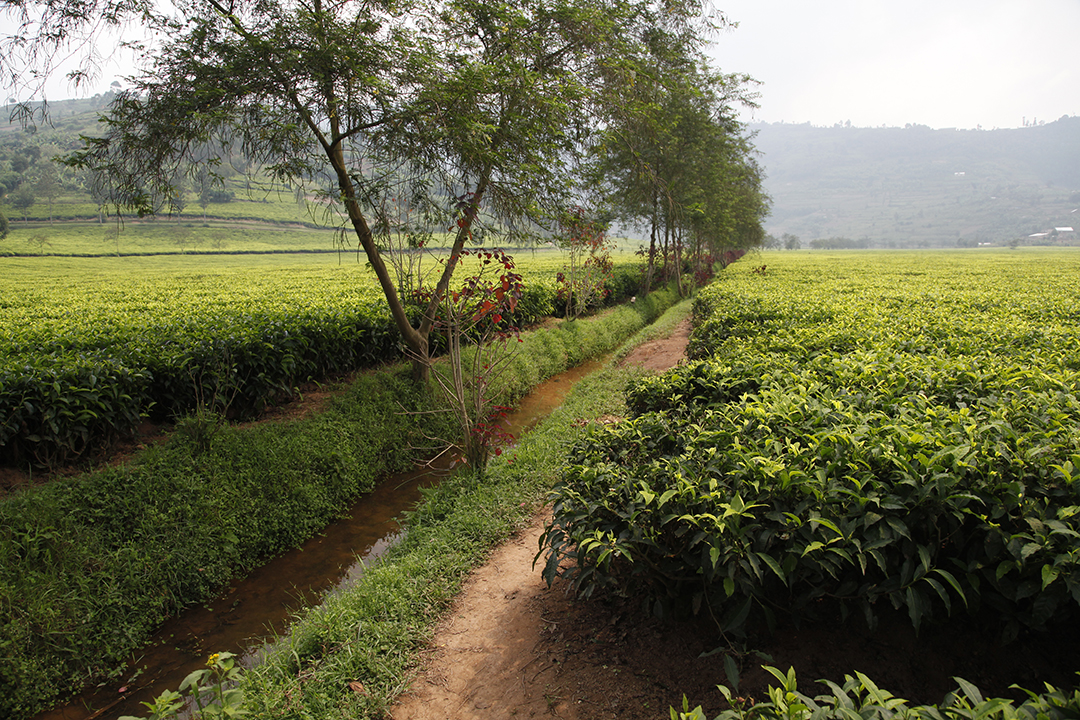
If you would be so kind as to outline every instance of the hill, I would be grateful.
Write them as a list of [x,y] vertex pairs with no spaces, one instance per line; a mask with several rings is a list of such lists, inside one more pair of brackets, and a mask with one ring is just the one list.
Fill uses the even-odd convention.
[[[809,124],[759,123],[751,125],[766,173],[764,188],[774,201],[765,229],[776,238],[786,233],[800,237],[802,246],[902,248],[1024,244],[1080,244],[1080,233],[1054,233],[1054,228],[1080,228],[1080,117],[1064,117],[1054,122],[1017,129],[972,130],[934,129],[924,126],[861,128],[848,126],[816,127]],[[49,106],[52,124],[26,128],[17,123],[0,125],[0,197],[13,234],[0,242],[0,254],[84,254],[205,251],[333,251],[334,222],[288,188],[278,187],[227,167],[226,186],[202,203],[193,187],[179,216],[110,230],[87,177],[47,162],[50,156],[80,147],[79,135],[98,132],[97,116],[112,97],[108,93],[90,99],[54,101]],[[41,176],[55,175],[51,192]]]
[[912,125],[901,128],[814,127],[809,124],[764,123],[751,125],[768,176],[763,186],[773,199],[773,209],[765,229],[775,237],[787,232],[800,237],[804,247],[814,240],[842,238],[867,247],[947,247],[1021,243],[1080,244],[1077,232],[1031,239],[1032,233],[1051,232],[1057,227],[1080,227],[1080,117],[1063,117],[1055,122],[1017,129],[971,130],[941,129]]

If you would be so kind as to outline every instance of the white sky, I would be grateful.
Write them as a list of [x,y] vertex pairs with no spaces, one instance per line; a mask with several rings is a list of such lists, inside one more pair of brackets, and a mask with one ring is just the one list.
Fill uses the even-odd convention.
[[758,109],[743,119],[828,125],[848,121],[855,126],[922,124],[935,128],[1020,127],[1026,121],[1054,121],[1064,115],[1080,115],[1080,0],[713,0],[715,6],[740,27],[717,36],[711,53],[722,71],[747,73],[762,82]]
[[[711,0],[738,28],[718,34],[711,52],[722,71],[747,73],[762,82],[759,110],[744,114],[745,120],[808,122],[823,126],[848,121],[857,126],[921,124],[936,128],[1016,127],[1033,120],[1052,122],[1064,115],[1080,115],[1080,0]],[[131,57],[107,42],[96,47],[102,58],[98,82],[76,93],[61,77],[53,76],[47,94],[52,100],[106,91],[113,80],[131,72]]]

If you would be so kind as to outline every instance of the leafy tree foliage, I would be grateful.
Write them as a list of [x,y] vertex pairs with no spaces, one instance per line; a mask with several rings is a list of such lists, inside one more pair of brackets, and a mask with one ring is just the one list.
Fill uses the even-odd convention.
[[[304,198],[321,198],[329,217],[341,223],[342,239],[361,250],[379,281],[396,324],[420,374],[426,374],[430,332],[466,242],[487,232],[555,227],[567,207],[581,205],[582,187],[575,184],[586,148],[623,147],[599,172],[610,189],[630,178],[637,182],[622,213],[662,223],[665,249],[672,248],[676,269],[687,237],[717,245],[751,242],[764,207],[750,146],[730,108],[731,101],[748,101],[741,78],[712,72],[701,53],[707,32],[725,21],[704,16],[693,0],[515,0],[511,1],[445,0],[434,5],[413,0],[181,0],[161,7],[147,0],[16,0],[6,9],[22,23],[6,50],[0,69],[13,78],[19,62],[47,71],[46,48],[69,47],[103,27],[135,19],[161,40],[148,71],[115,97],[101,129],[69,163],[98,173],[110,205],[144,214],[177,207],[184,183],[203,189],[234,151]],[[449,228],[455,240],[418,312],[410,315],[406,286],[387,265],[388,238],[397,228],[389,208],[403,201],[432,227]]]
[[[764,238],[760,224],[770,205],[761,188],[762,175],[749,134],[735,116],[734,106],[755,104],[748,76],[724,74],[711,68],[702,53],[704,34],[681,26],[666,25],[647,33],[640,53],[627,61],[625,83],[613,84],[610,121],[593,148],[592,174],[603,201],[622,222],[649,227],[647,286],[652,282],[656,260],[663,260],[662,274],[681,278],[684,251],[689,248],[701,267],[712,254],[728,249],[758,246]],[[722,16],[714,20],[719,27],[727,23]]]
[[28,222],[27,211],[36,203],[37,199],[33,188],[29,182],[22,182],[9,197],[9,201],[13,208],[20,211],[23,214],[24,222]]

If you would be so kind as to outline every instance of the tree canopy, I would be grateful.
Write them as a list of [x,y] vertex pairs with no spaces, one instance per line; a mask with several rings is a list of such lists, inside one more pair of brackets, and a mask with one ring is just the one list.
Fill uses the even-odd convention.
[[[701,52],[707,33],[725,20],[708,16],[692,0],[503,0],[443,0],[433,5],[410,0],[182,0],[160,6],[146,0],[14,0],[5,9],[18,17],[21,30],[5,41],[0,65],[6,77],[26,84],[27,68],[48,72],[47,49],[76,45],[104,27],[137,21],[160,39],[149,70],[116,96],[102,122],[102,132],[68,161],[101,175],[109,204],[147,214],[171,203],[183,183],[205,187],[226,155],[234,150],[303,197],[317,197],[365,256],[378,278],[402,338],[420,367],[427,364],[429,334],[463,248],[473,235],[499,228],[544,228],[596,187],[605,186],[607,203],[624,188],[623,216],[655,218],[661,204],[668,229],[685,228],[703,237],[753,238],[763,208],[751,146],[730,105],[749,99],[741,89],[748,79],[710,71]],[[386,259],[384,237],[393,225],[387,199],[406,203],[427,221],[450,229],[455,241],[425,304],[412,322]],[[586,184],[581,164],[589,154],[602,159]]]
[[763,177],[749,133],[736,116],[737,105],[755,106],[754,82],[747,76],[723,73],[711,67],[702,51],[706,38],[699,33],[686,33],[684,29],[656,28],[647,33],[635,59],[633,81],[612,86],[611,114],[592,149],[591,171],[602,202],[622,223],[648,227],[650,235],[648,278],[652,278],[654,261],[659,256],[678,273],[684,248],[702,260],[723,250],[758,246],[764,235],[761,226],[770,204],[760,187]]

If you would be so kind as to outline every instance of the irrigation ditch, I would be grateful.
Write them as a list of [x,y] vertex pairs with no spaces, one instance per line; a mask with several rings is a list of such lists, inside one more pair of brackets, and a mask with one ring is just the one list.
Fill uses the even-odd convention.
[[[230,586],[214,600],[193,607],[166,622],[133,661],[126,676],[83,694],[66,704],[35,716],[37,720],[84,720],[146,714],[145,705],[164,691],[177,688],[187,674],[204,666],[208,654],[225,650],[239,655],[246,667],[258,663],[262,642],[282,631],[297,613],[357,581],[368,567],[401,539],[403,532],[398,519],[422,499],[421,488],[434,486],[453,471],[447,459],[383,479],[372,493],[356,500],[344,518],[335,521],[302,545],[274,558]],[[562,403],[574,383],[604,365],[610,358],[609,354],[553,376],[534,388],[503,421],[505,431],[517,438]]]
[[[209,653],[228,649],[245,657],[245,664],[257,663],[260,641],[281,632],[308,607],[334,596],[336,588],[350,587],[374,561],[402,536],[396,520],[418,502],[422,488],[435,485],[447,473],[445,468],[394,476],[381,483],[378,489],[355,503],[345,518],[336,520],[301,546],[283,554],[246,575],[244,580],[229,583],[215,599],[207,600],[168,620],[143,649],[136,651],[126,672],[117,681],[105,683],[65,704],[34,716],[40,720],[80,720],[146,714],[142,704],[166,689],[175,689],[187,673],[203,664]],[[604,360],[594,360],[555,376],[524,397],[510,419],[510,433],[519,434],[560,403],[575,381],[600,366]],[[602,352],[610,352],[619,342],[651,321],[673,301],[667,297],[648,318],[641,308],[629,311],[636,319],[615,319],[616,331],[599,331],[611,336]],[[594,343],[584,340],[577,352]],[[538,487],[529,491],[538,498]]]

